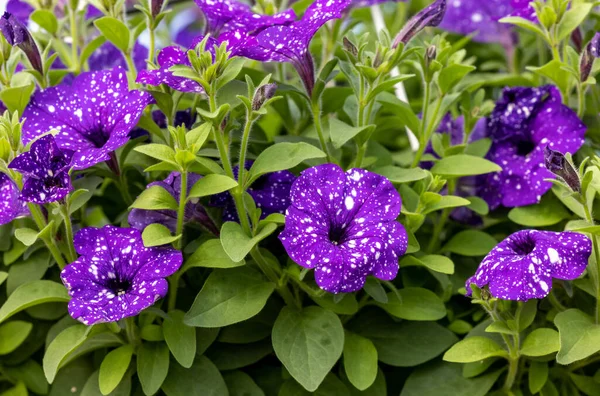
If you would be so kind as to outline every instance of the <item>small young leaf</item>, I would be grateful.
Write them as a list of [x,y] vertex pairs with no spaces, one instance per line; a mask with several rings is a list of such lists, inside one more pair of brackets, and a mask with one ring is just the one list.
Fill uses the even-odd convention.
[[162,224],[155,223],[149,225],[143,230],[142,235],[144,246],[149,247],[165,245],[169,244],[181,238],[182,235],[172,236],[170,230]]
[[8,322],[0,326],[0,355],[5,355],[13,351],[23,343],[33,328],[32,324],[27,322],[15,320],[15,321]]
[[248,184],[250,184],[262,175],[267,173],[290,169],[296,166],[305,160],[317,158],[323,158],[327,155],[314,146],[303,142],[295,143],[283,142],[285,143],[278,143],[267,148],[261,153],[253,164],[249,172],[249,179]]
[[165,209],[177,211],[178,207],[178,204],[173,196],[161,186],[157,185],[154,185],[142,191],[142,192],[131,206],[132,208],[152,210],[163,210]]
[[478,336],[473,336],[460,341],[452,346],[444,355],[443,359],[448,362],[465,363],[476,362],[491,357],[505,357],[509,355],[501,346],[490,338]]
[[51,302],[68,302],[70,298],[65,287],[59,283],[47,280],[40,280],[23,284],[14,291],[0,308],[0,323],[16,313],[20,311],[36,305]]
[[100,392],[104,395],[109,395],[120,384],[130,364],[133,353],[133,345],[127,344],[111,351],[105,356],[100,366],[98,380]]
[[539,328],[534,330],[526,337],[521,346],[520,354],[527,356],[534,356],[534,357],[547,355],[558,351],[560,347],[559,336],[558,332],[556,330],[548,328]]
[[358,389],[362,391],[371,386],[375,380],[378,371],[377,358],[377,351],[372,342],[368,339],[353,333],[346,331],[343,353],[345,371],[350,382]]
[[216,174],[211,174],[205,176],[197,181],[192,187],[188,196],[188,200],[193,198],[197,198],[214,195],[231,189],[237,186],[237,182],[228,176]]
[[106,16],[94,21],[94,24],[105,38],[112,43],[123,52],[127,52],[129,50],[130,38],[130,30],[124,23],[115,18]]
[[184,312],[176,310],[169,312],[169,319],[165,319],[163,322],[163,332],[165,340],[171,352],[179,364],[184,367],[189,368],[192,366],[196,352],[196,333],[194,328],[187,325],[183,322],[184,316]]
[[149,396],[154,394],[159,390],[165,379],[169,370],[169,350],[165,343],[159,342],[145,342],[139,348],[137,354],[137,373],[144,393]]

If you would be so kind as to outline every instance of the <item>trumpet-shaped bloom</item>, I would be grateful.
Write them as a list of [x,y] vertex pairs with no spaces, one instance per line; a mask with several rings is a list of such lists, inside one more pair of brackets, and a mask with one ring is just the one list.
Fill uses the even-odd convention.
[[84,228],[77,233],[74,240],[75,249],[80,256],[76,261],[68,265],[61,273],[61,278],[72,298],[68,306],[69,312],[72,317],[87,325],[103,322],[112,322],[138,314],[166,295],[168,290],[168,282],[164,279],[177,271],[183,262],[182,253],[174,249],[165,247],[144,247],[140,231],[132,228],[120,228],[108,225],[101,228]]
[[23,129],[23,141],[27,143],[42,134],[54,129],[58,131],[56,141],[60,148],[75,151],[72,166],[76,169],[84,169],[109,159],[109,155],[129,140],[129,132],[134,128],[147,105],[155,102],[150,94],[136,90],[129,90],[126,73],[122,68],[118,67],[108,70],[83,73],[76,77],[71,85],[63,84],[38,92],[32,97],[22,116],[26,119]]
[[301,174],[293,185],[291,192],[291,204],[286,213],[285,229],[280,235],[280,239],[290,257],[301,266],[315,269],[314,277],[319,287],[331,293],[352,292],[362,288],[369,274],[383,280],[395,279],[398,271],[398,257],[404,254],[407,248],[407,233],[401,224],[396,221],[401,209],[401,198],[389,180],[384,177],[362,169],[352,169],[346,172],[335,164],[325,164],[308,169]]
[[553,279],[572,280],[580,276],[585,269],[592,251],[592,245],[590,239],[585,235],[573,232],[558,232],[527,230],[523,230],[512,234],[494,248],[484,259],[473,277],[469,278],[466,283],[467,295],[471,295],[470,285],[474,284],[481,288],[487,285],[492,296],[501,299],[525,301],[534,298],[544,298],[551,291]]
[[20,192],[17,185],[11,179],[8,175],[0,172],[0,225],[6,224],[18,217],[26,215],[28,212],[24,202],[20,198]]

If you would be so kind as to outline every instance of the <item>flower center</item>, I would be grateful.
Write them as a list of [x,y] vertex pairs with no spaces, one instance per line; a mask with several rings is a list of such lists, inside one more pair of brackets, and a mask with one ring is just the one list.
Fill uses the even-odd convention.
[[512,249],[516,254],[524,256],[528,255],[535,249],[536,245],[534,240],[527,234],[525,235],[517,235],[514,239],[511,244]]
[[535,148],[535,144],[528,140],[524,140],[526,141],[522,141],[517,144],[517,154],[520,156],[526,156],[532,152]]
[[89,142],[93,144],[96,148],[102,148],[106,144],[110,137],[110,135],[101,129],[97,130],[96,130],[89,133],[85,136]]
[[124,279],[114,278],[115,279],[110,279],[107,286],[114,294],[119,295],[119,296],[128,293],[131,288],[131,282],[128,280]]
[[337,226],[332,226],[329,230],[328,237],[331,242],[335,245],[338,245],[343,240],[345,232],[345,228]]

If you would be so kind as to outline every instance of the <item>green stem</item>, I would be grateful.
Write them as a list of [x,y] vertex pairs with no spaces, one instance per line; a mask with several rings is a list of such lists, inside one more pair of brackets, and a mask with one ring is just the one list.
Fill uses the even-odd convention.
[[129,72],[133,75],[135,76],[137,73],[137,71],[134,63],[132,59],[131,52],[127,51],[129,52],[124,52],[123,54],[126,60]]
[[566,310],[567,308],[559,301],[554,292],[553,290],[548,296],[549,297],[549,301],[551,304],[557,311],[562,312]]
[[[600,255],[598,239],[596,235],[592,235],[592,240],[594,255],[596,263],[595,272],[595,279],[596,297],[597,301],[596,305],[595,320],[598,324],[600,320]],[[586,199],[583,206],[587,222],[594,226],[594,220],[592,216]]]
[[[56,262],[61,270],[66,266],[66,262],[64,260],[60,251],[56,245],[53,239],[48,237],[43,237],[42,239],[46,245]],[[47,225],[46,221],[38,205],[29,203],[28,208],[37,226],[40,231],[44,229]]]
[[[427,251],[432,254],[437,247],[440,240],[440,235],[443,230],[446,223],[452,210],[451,208],[445,208],[440,215],[438,222],[435,224],[433,233],[429,243]],[[455,191],[456,183],[454,179],[448,179],[448,195],[453,195]]]
[[267,277],[271,281],[275,283],[277,292],[288,306],[294,306],[298,308],[302,308],[300,302],[294,297],[287,284],[280,282],[280,278],[277,272],[267,261],[262,254],[257,245],[250,251],[250,255],[261,270]]
[[178,249],[182,250],[183,238],[183,229],[185,213],[185,209],[187,198],[187,183],[188,179],[187,170],[184,170],[180,173],[181,177],[181,187],[179,199],[179,205],[177,215],[176,236],[180,236],[176,243]]
[[154,62],[155,42],[155,33],[153,28],[149,28],[149,32],[150,40],[149,46],[148,63],[153,64]]
[[177,272],[170,277],[168,281],[169,281],[168,303],[168,307],[167,312],[170,312],[176,309],[177,293],[178,287],[180,276],[181,276],[179,272]]
[[80,65],[78,51],[78,33],[76,17],[76,10],[69,9],[69,14],[71,35],[72,41],[71,45],[72,53],[72,60],[74,68],[74,74],[79,74],[80,70]]
[[326,141],[324,137],[323,130],[321,122],[321,110],[318,103],[312,103],[312,111],[315,128],[320,142],[321,148],[326,155],[327,162],[333,162],[327,146]]
[[128,343],[133,345],[137,345],[141,342],[138,336],[134,317],[128,317],[124,319],[125,323],[125,328],[126,336]]
[[238,180],[239,188],[242,192],[245,190],[244,188],[245,164],[250,134],[253,123],[252,115],[250,111],[248,111],[247,114],[241,142],[239,159],[238,168]]
[[577,83],[578,103],[578,116],[581,120],[584,117],[585,113],[585,89],[582,84],[583,83]]
[[[433,116],[431,118],[431,122],[427,122],[427,119],[424,112],[422,123],[422,130],[425,131],[421,134],[420,141],[420,145],[418,150],[413,160],[411,167],[416,167],[420,164],[421,159],[434,131],[436,125],[435,121],[438,116],[444,96],[440,95],[437,101],[436,106],[434,110]],[[428,127],[425,130],[425,125]]]
[[425,142],[425,133],[427,121],[429,104],[430,100],[431,90],[431,81],[424,81],[424,96],[422,108],[422,116],[420,128],[418,137],[419,141],[419,147],[416,153],[411,166],[412,168],[417,167],[424,152],[427,142]]
[[60,207],[63,219],[65,226],[65,242],[67,246],[68,250],[68,262],[74,262],[77,258],[74,246],[73,230],[72,225],[71,218],[67,205],[63,203]]
[[510,357],[508,361],[509,361],[509,367],[506,379],[502,389],[508,395],[514,395],[511,391],[515,381],[518,372],[519,362],[519,357],[518,356],[514,357]]

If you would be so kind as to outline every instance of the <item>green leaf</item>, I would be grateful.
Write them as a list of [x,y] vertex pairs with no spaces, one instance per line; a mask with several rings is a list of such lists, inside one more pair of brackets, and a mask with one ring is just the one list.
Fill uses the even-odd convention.
[[264,174],[288,169],[292,168],[309,159],[319,158],[323,158],[327,155],[314,146],[303,142],[295,143],[284,142],[275,144],[265,149],[258,157],[253,164],[249,172],[249,178],[248,185]]
[[179,273],[184,273],[191,268],[197,267],[216,268],[232,268],[245,265],[245,260],[235,261],[231,260],[231,259],[224,250],[220,239],[209,239],[200,245],[196,250],[185,262]]
[[216,174],[209,174],[198,180],[191,189],[189,194],[188,199],[197,198],[214,195],[231,189],[237,186],[237,182],[228,176]]
[[383,94],[378,98],[378,102],[382,103],[385,107],[389,107],[405,124],[407,128],[416,133],[420,130],[421,121],[414,112],[409,104],[399,99],[393,94]]
[[546,64],[540,67],[536,67],[530,66],[526,67],[526,69],[544,77],[546,77],[553,81],[559,88],[563,93],[568,88],[570,75],[569,73],[563,69],[564,64],[558,60],[554,59]]
[[47,10],[39,9],[30,14],[30,19],[46,30],[48,32],[53,35],[55,34],[58,28],[58,22],[55,15],[51,12]]
[[73,326],[68,327],[55,337],[53,341],[49,345],[43,357],[43,369],[48,383],[52,383],[62,363],[66,360],[67,356],[83,343],[86,339],[88,328],[87,326],[78,324]]
[[19,228],[15,230],[15,237],[26,246],[30,246],[32,245],[37,241],[39,232],[33,229],[24,227],[23,228]]
[[172,210],[177,211],[178,207],[178,204],[170,193],[166,191],[162,186],[154,185],[142,191],[142,192],[131,206],[133,208],[151,210]]
[[3,392],[0,396],[28,396],[28,392],[26,387],[24,383],[22,382],[18,382],[15,386]]
[[463,339],[454,345],[444,354],[443,358],[445,361],[459,363],[468,363],[480,361],[492,357],[508,357],[508,353],[497,343],[490,338],[477,336],[474,336]]
[[177,310],[169,312],[169,317],[163,321],[163,332],[165,340],[171,352],[179,364],[186,368],[190,368],[193,364],[196,353],[196,333],[194,328],[187,325],[183,322],[184,318],[184,312]]
[[560,347],[559,337],[559,333],[553,329],[545,328],[539,328],[534,330],[526,337],[521,346],[520,354],[527,356],[534,356],[534,357],[547,355],[558,351]]
[[402,319],[418,321],[428,321],[439,320],[446,316],[446,309],[442,300],[434,293],[428,289],[412,287],[399,289],[397,293],[392,292],[388,293],[388,298],[389,302],[387,304],[375,303],[392,315]]
[[8,322],[0,326],[0,355],[5,355],[13,351],[23,343],[33,328],[32,324],[27,322],[14,320],[14,321]]
[[0,285],[7,279],[8,275],[8,273],[1,271],[0,272]]
[[12,380],[22,381],[28,389],[37,394],[45,395],[48,394],[48,384],[45,378],[41,365],[33,359],[29,359],[22,364],[15,366],[4,366],[3,370],[8,378]]
[[368,134],[375,129],[375,125],[369,125],[361,127],[353,127],[335,118],[329,118],[329,128],[330,138],[335,148],[340,148],[346,143],[355,137],[362,133]]
[[328,293],[322,296],[311,295],[310,298],[322,307],[331,311],[337,314],[348,315],[354,315],[359,310],[358,303],[354,294],[345,294],[340,301],[336,301],[336,295]]
[[544,386],[548,378],[549,371],[548,364],[545,362],[531,361],[528,374],[528,386],[531,394],[535,394],[539,392]]
[[571,214],[553,194],[547,194],[541,199],[540,203],[534,205],[512,208],[508,214],[510,220],[518,224],[529,227],[542,227],[556,224],[565,219],[571,217]]
[[206,356],[216,365],[218,369],[222,371],[238,369],[252,365],[269,355],[273,353],[273,348],[269,339],[265,339],[258,342],[243,344],[220,344],[206,352]]
[[20,311],[36,305],[52,302],[68,302],[70,298],[65,287],[59,283],[47,280],[40,280],[27,283],[20,286],[10,295],[0,309],[0,323],[16,313]]
[[451,259],[445,256],[439,255],[427,255],[418,257],[407,255],[400,262],[400,267],[412,266],[417,265],[425,267],[430,269],[434,271],[450,275],[454,273],[454,264]]
[[449,195],[442,195],[439,201],[426,205],[422,213],[426,214],[446,208],[454,208],[458,207],[467,206],[472,203],[468,200],[461,197]]
[[469,65],[456,63],[448,66],[441,70],[438,77],[438,84],[440,89],[443,94],[447,93],[457,84],[469,73],[475,70],[476,67]]
[[458,177],[476,175],[486,174],[500,171],[503,169],[496,164],[483,158],[464,154],[459,154],[443,158],[436,162],[432,168],[431,173],[445,177]]
[[573,4],[565,13],[558,24],[557,39],[559,41],[566,39],[585,19],[591,11],[595,4],[589,3],[580,3],[578,4]]
[[167,378],[161,388],[167,396],[190,396],[194,395],[211,396],[230,396],[226,385],[220,372],[210,360],[204,356],[199,356],[190,369],[184,368],[177,364],[173,364]]
[[142,235],[144,246],[149,247],[165,245],[169,244],[181,238],[181,235],[176,236],[172,236],[171,232],[168,228],[163,225],[158,223],[154,223],[149,225],[143,230]]
[[389,165],[387,166],[375,169],[374,172],[383,176],[389,179],[393,183],[397,184],[408,183],[416,181],[421,180],[427,177],[428,172],[420,168],[411,168],[407,169]]
[[225,222],[221,228],[220,239],[224,250],[227,254],[234,262],[238,262],[242,261],[255,245],[275,231],[277,228],[277,224],[273,223],[266,224],[257,235],[251,238],[243,231],[239,223],[235,222]]
[[130,377],[126,376],[111,393],[107,395],[103,394],[100,388],[99,381],[99,370],[90,375],[85,383],[81,392],[80,396],[130,396],[132,386]]
[[410,367],[417,366],[437,357],[459,339],[453,333],[444,327],[434,322],[421,322],[403,321],[398,323],[379,310],[377,316],[373,318],[369,317],[365,320],[357,320],[352,330],[365,337],[369,338],[374,344],[378,352],[379,361],[392,366],[403,367]]
[[165,344],[161,342],[147,342],[141,344],[137,352],[137,372],[144,394],[149,396],[154,394],[158,391],[165,380],[169,371],[169,350]]
[[103,36],[98,36],[85,45],[82,50],[80,56],[80,60],[81,64],[84,64],[93,53],[101,46],[106,42],[106,38]]
[[530,31],[541,37],[545,37],[545,33],[541,29],[538,24],[521,17],[512,16],[508,17],[505,17],[499,20],[500,23],[504,23],[511,24],[515,25]]
[[344,331],[340,320],[336,314],[319,307],[311,306],[299,311],[289,307],[284,307],[280,313],[273,327],[272,338],[273,345],[276,355],[295,380],[306,389],[311,392],[316,390],[342,354],[344,342]]
[[226,384],[229,391],[229,396],[265,396],[265,393],[263,391],[254,381],[249,375],[241,371],[230,371],[223,374],[223,378]]
[[578,375],[573,373],[569,373],[570,378],[578,389],[586,395],[591,396],[600,396],[600,384],[594,378],[582,375]]
[[130,364],[133,353],[133,345],[127,344],[113,350],[105,356],[100,366],[98,380],[100,392],[104,395],[108,395],[120,384]]
[[502,372],[502,370],[498,370],[489,374],[470,379],[464,378],[461,372],[461,365],[442,362],[437,362],[420,367],[410,374],[403,387],[400,396],[482,396],[486,396]]
[[184,322],[190,326],[205,327],[221,327],[233,324],[250,318],[259,313],[276,287],[273,283],[265,281],[261,273],[248,267],[238,267],[240,268],[214,270],[207,279],[202,289],[198,294],[192,306],[185,316]]
[[373,277],[369,276],[366,281],[363,287],[364,291],[376,301],[384,304],[388,302],[388,298],[385,290],[381,284],[380,281]]
[[557,314],[554,320],[555,325],[558,329],[560,337],[560,348],[556,357],[558,363],[564,365],[572,363],[583,359],[594,354],[600,350],[600,326],[595,324],[594,320],[589,316],[577,309],[569,309]]
[[123,52],[128,52],[130,40],[130,30],[124,23],[115,18],[106,16],[94,21],[94,24],[103,36]]
[[365,390],[373,384],[376,378],[378,370],[377,358],[377,350],[372,342],[368,339],[353,333],[346,331],[343,352],[344,368],[349,381],[359,390]]
[[135,147],[134,150],[141,153],[156,159],[169,163],[173,165],[178,166],[178,165],[175,159],[175,153],[173,149],[166,145],[162,144],[150,143],[151,144],[146,144]]
[[445,245],[442,250],[466,256],[483,256],[487,254],[497,245],[497,241],[491,236],[483,231],[473,230],[465,230],[454,235]]
[[465,198],[471,202],[468,206],[469,210],[470,209],[476,213],[483,216],[487,215],[489,212],[489,207],[486,201],[478,197],[473,196]]
[[12,115],[16,110],[22,117],[23,111],[29,102],[31,96],[36,85],[32,83],[24,86],[12,87],[8,88],[4,86],[0,92],[0,99],[5,105]]
[[[186,133],[186,142],[189,147],[194,145],[199,150],[208,137],[212,128],[212,123],[204,123],[196,127]],[[167,96],[171,99],[170,95]]]

